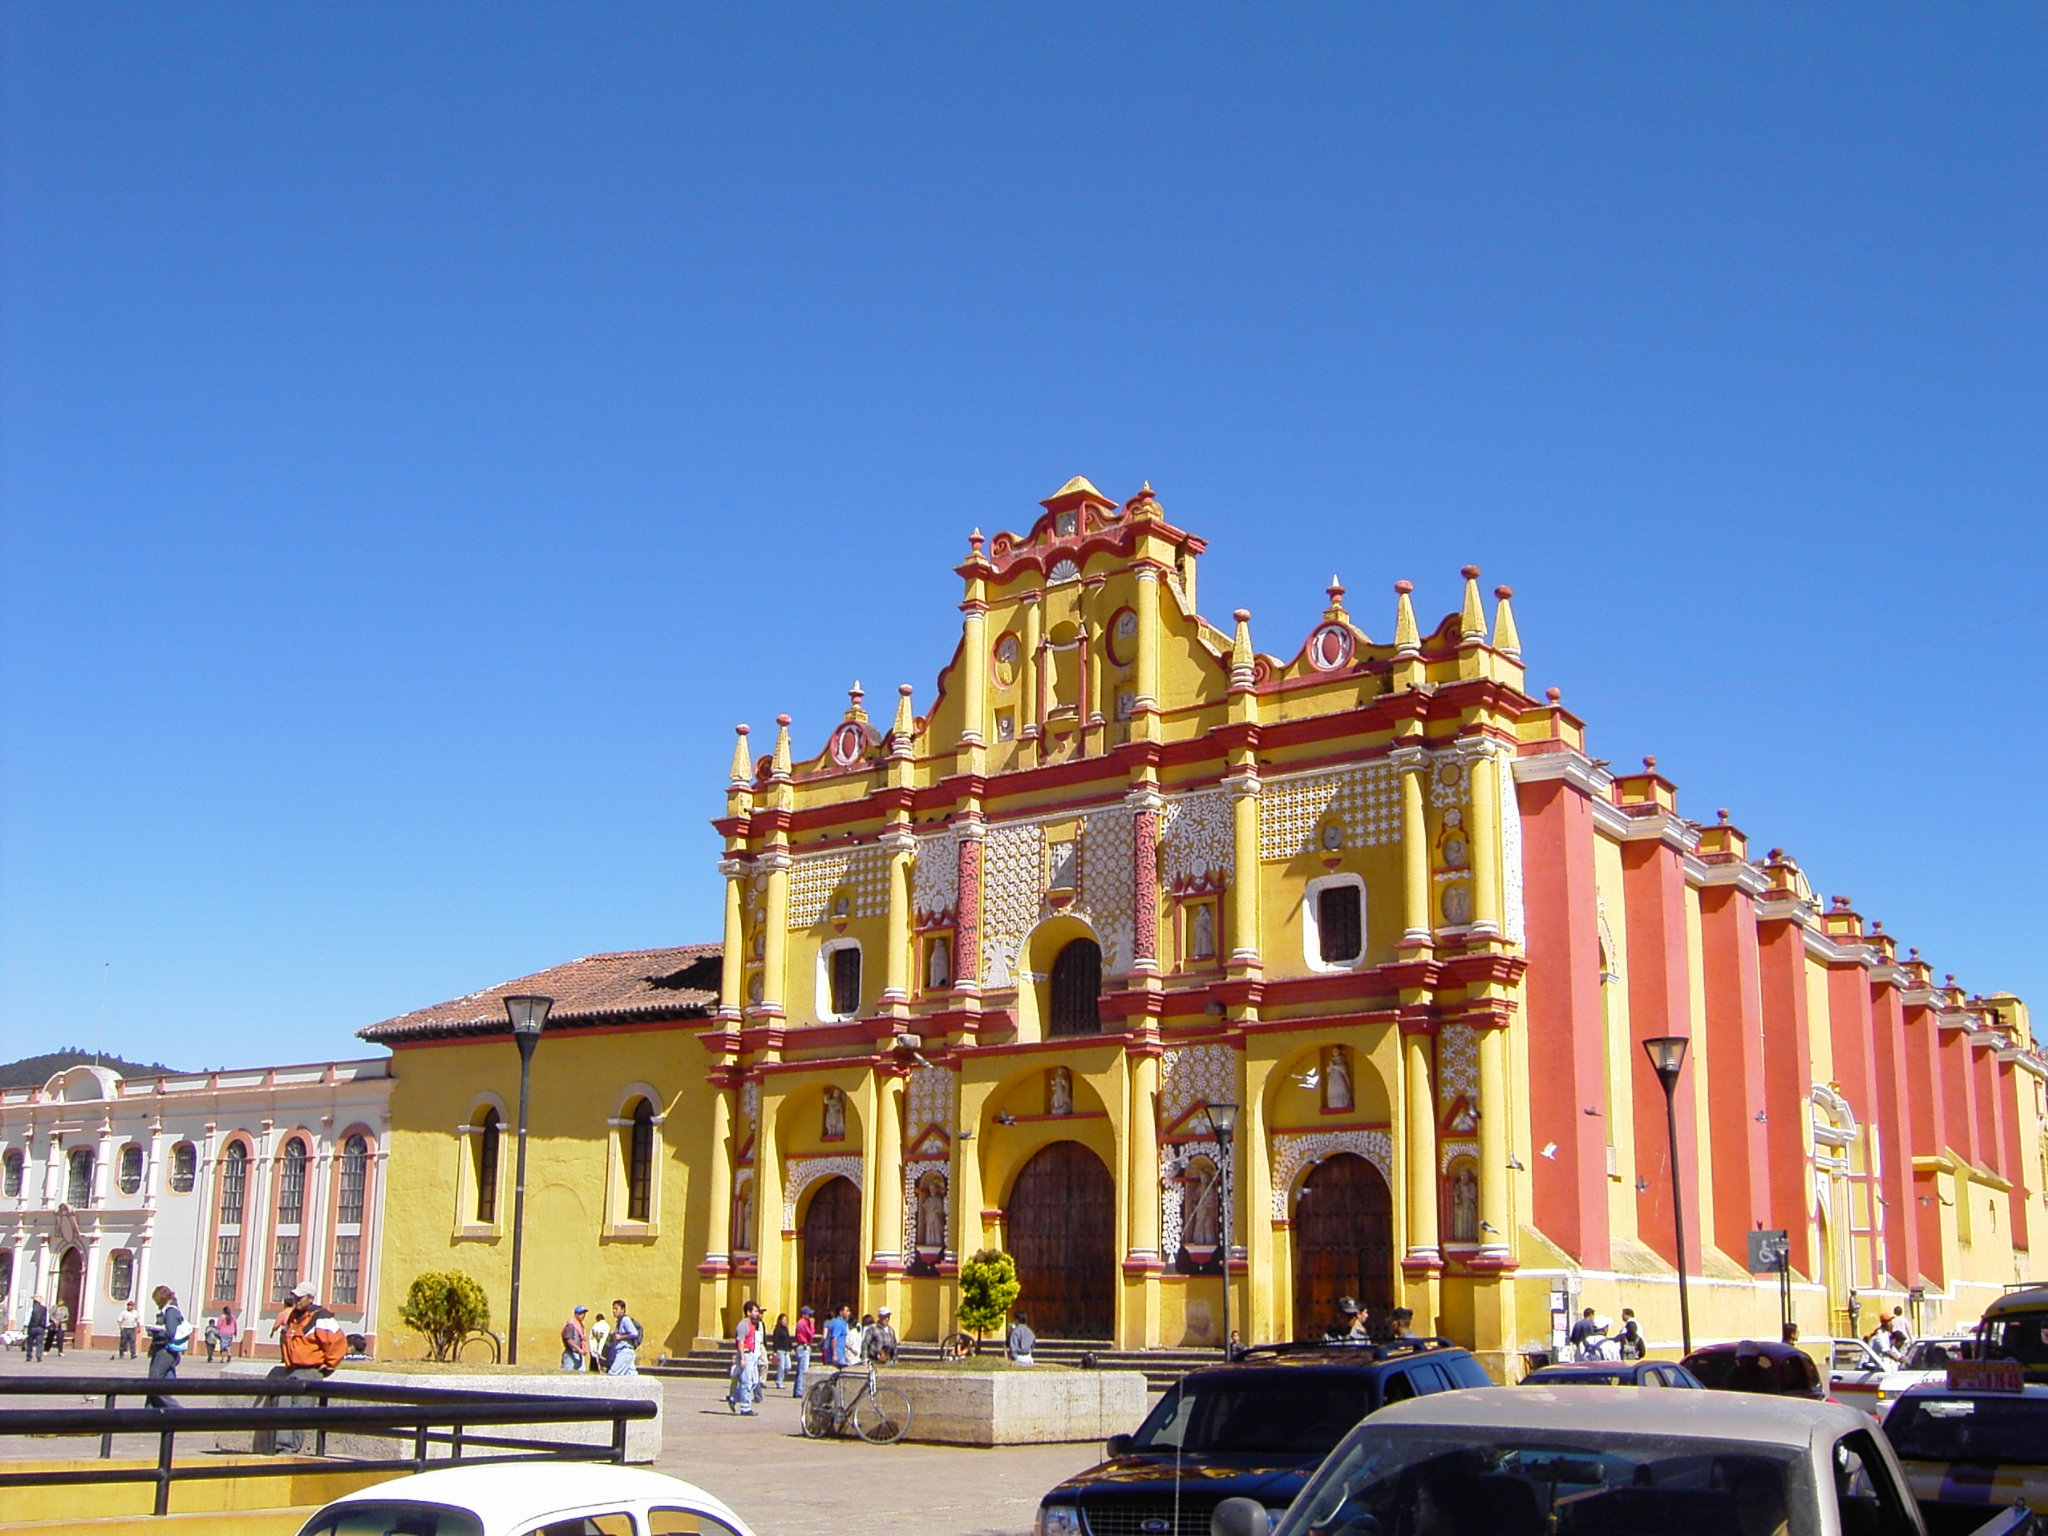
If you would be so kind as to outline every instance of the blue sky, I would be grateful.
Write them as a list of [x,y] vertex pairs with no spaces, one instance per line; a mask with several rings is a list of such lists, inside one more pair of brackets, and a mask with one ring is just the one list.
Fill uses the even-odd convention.
[[862,8],[4,5],[0,37],[0,1055],[93,1040],[106,970],[106,1048],[192,1067],[346,1054],[363,1024],[582,953],[717,937],[716,815],[735,722],[789,712],[814,750],[857,676],[877,695],[914,681],[922,708],[958,631],[956,562],[970,527],[1020,527],[1075,472],[1121,498],[1149,478],[1174,519],[1211,539],[1200,586],[1212,618],[1249,606],[1262,649],[1291,653],[1339,572],[1369,633],[1390,631],[1393,579],[1413,578],[1426,622],[1456,605],[1462,563],[1513,585],[1533,687],[1559,686],[1618,765],[1654,752],[1696,819],[1720,808],[1973,988],[2047,996],[2043,706],[2048,14],[2031,7]]

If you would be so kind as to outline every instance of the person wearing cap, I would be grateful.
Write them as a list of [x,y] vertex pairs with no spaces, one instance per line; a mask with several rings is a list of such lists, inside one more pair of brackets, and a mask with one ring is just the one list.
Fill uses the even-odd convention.
[[[317,1380],[330,1376],[346,1356],[348,1345],[340,1324],[331,1312],[317,1304],[315,1289],[303,1281],[290,1290],[288,1308],[278,1317],[275,1327],[279,1341],[281,1364],[270,1369],[269,1377]],[[257,1450],[297,1454],[303,1449],[305,1431],[300,1427],[276,1432],[270,1445],[262,1445],[263,1435],[258,1436]],[[312,1406],[312,1398],[295,1397],[272,1399],[280,1407]]]
[[878,1365],[892,1363],[898,1347],[898,1337],[892,1325],[891,1309],[885,1305],[878,1308],[873,1323],[863,1329],[860,1347],[860,1357],[866,1363]]
[[560,1365],[563,1371],[580,1372],[585,1371],[590,1344],[586,1325],[587,1307],[578,1304],[561,1330],[562,1353]]
[[802,1305],[793,1335],[795,1363],[793,1397],[799,1400],[803,1397],[813,1347],[818,1335],[813,1309],[808,1305]]

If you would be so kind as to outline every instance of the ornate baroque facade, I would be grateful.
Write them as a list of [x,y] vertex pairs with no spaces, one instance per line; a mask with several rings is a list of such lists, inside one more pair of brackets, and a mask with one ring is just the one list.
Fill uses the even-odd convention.
[[[1822,904],[1784,853],[1754,859],[1735,825],[1687,821],[1654,761],[1620,776],[1586,754],[1582,724],[1559,701],[1529,696],[1507,588],[1489,615],[1470,567],[1460,607],[1426,632],[1398,581],[1387,640],[1371,639],[1333,580],[1322,616],[1284,657],[1256,650],[1245,611],[1225,631],[1196,611],[1199,538],[1172,525],[1148,488],[1120,507],[1077,478],[1048,500],[1027,534],[973,535],[961,578],[961,640],[922,716],[906,684],[886,725],[853,697],[815,755],[798,755],[786,716],[762,755],[743,726],[726,793],[724,932],[713,997],[611,1046],[646,1085],[573,1087],[601,1046],[543,1043],[551,1083],[589,1112],[549,1156],[604,1156],[623,1195],[540,1240],[584,1269],[661,1240],[653,1210],[680,1214],[635,1311],[673,1305],[672,1350],[726,1333],[740,1303],[893,1306],[909,1337],[951,1330],[960,1256],[993,1245],[1017,1254],[1038,1332],[1160,1345],[1319,1332],[1341,1294],[1414,1309],[1419,1325],[1472,1342],[1503,1369],[1571,1304],[1634,1306],[1659,1342],[1677,1337],[1673,1187],[1663,1096],[1639,1043],[1684,1034],[1677,1165],[1697,1337],[1776,1333],[1778,1286],[1742,1268],[1750,1230],[1790,1230],[1796,1309],[1809,1334],[1846,1330],[1853,1307],[1917,1300],[1924,1325],[1971,1314],[2040,1251],[2044,1207],[2042,1066],[2017,999],[1968,997],[1838,898]],[[438,1136],[514,1057],[482,1017],[452,1031],[394,1022],[367,1034],[440,1050],[399,1059],[398,1135]],[[1237,1105],[1224,1211],[1207,1105]],[[626,1149],[625,1106],[646,1102],[645,1164]],[[537,1348],[556,1323],[550,1291],[529,1325]]]

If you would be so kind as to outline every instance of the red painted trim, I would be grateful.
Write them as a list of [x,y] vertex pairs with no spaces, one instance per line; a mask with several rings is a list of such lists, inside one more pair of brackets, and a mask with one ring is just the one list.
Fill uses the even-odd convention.
[[1790,919],[1765,919],[1758,923],[1759,971],[1762,998],[1765,1057],[1769,1067],[1765,1079],[1771,1223],[1788,1231],[1791,1268],[1810,1279],[1816,1275],[1809,1217],[1812,1205],[1810,1164],[1804,1140],[1813,1070],[1805,972],[1804,930]]
[[1625,914],[1628,927],[1628,985],[1631,1045],[1628,1064],[1638,1174],[1648,1185],[1637,1194],[1638,1230],[1643,1240],[1669,1262],[1676,1263],[1673,1195],[1674,1179],[1683,1191],[1685,1243],[1688,1256],[1702,1255],[1698,1165],[1698,1056],[1687,1060],[1674,1096],[1679,1163],[1672,1169],[1664,1093],[1642,1050],[1642,1041],[1656,1036],[1692,1033],[1689,962],[1684,873],[1678,854],[1660,842],[1635,842],[1622,845]]

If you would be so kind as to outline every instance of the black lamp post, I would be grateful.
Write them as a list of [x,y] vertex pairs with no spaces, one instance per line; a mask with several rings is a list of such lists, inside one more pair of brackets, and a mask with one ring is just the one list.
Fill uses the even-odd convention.
[[1232,1188],[1229,1176],[1231,1145],[1238,1108],[1236,1104],[1227,1101],[1205,1104],[1204,1113],[1218,1152],[1216,1180],[1219,1204],[1219,1229],[1221,1241],[1221,1269],[1224,1301],[1223,1340],[1226,1359],[1230,1358],[1231,1307],[1230,1267],[1232,1248]]
[[517,1364],[523,1233],[523,1213],[526,1175],[528,1112],[531,1061],[553,1000],[542,996],[520,995],[503,999],[521,1059],[510,1294],[506,1359],[508,1364]]
[[1689,1045],[1689,1036],[1665,1036],[1645,1039],[1642,1045],[1658,1077],[1666,1099],[1675,1240],[1683,1348],[1684,1354],[1691,1355],[1691,1345],[1685,1242],[1683,1227],[1683,1200],[1679,1167],[1679,1145],[1675,1111],[1675,1091]]

